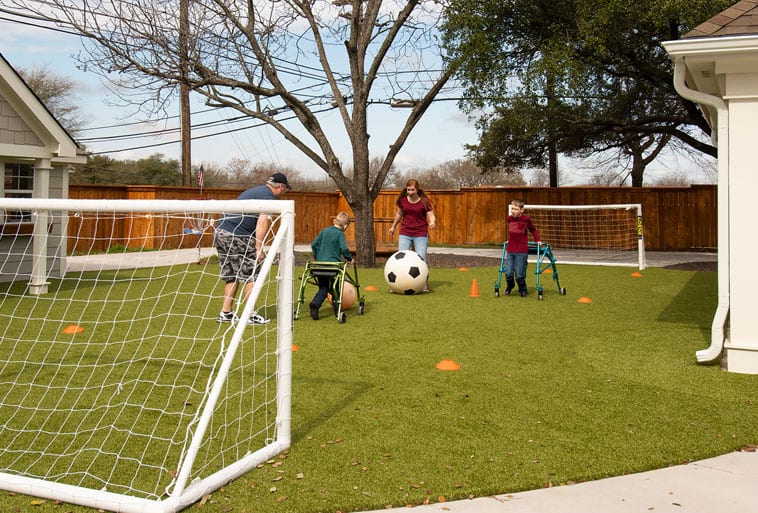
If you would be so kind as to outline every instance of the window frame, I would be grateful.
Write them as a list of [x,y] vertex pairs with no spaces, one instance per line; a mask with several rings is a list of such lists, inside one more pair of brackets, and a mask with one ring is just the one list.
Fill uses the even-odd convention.
[[[34,198],[35,172],[35,167],[33,163],[12,160],[0,161],[3,172],[3,179],[0,183],[0,197],[5,198],[11,197],[16,198]],[[0,235],[10,234],[14,235],[31,233],[31,228],[34,224],[31,211],[24,211],[20,210],[8,211],[0,210]],[[18,186],[27,179],[31,188],[9,188],[8,184]],[[28,177],[23,171],[29,171]],[[7,176],[10,170],[11,176]]]

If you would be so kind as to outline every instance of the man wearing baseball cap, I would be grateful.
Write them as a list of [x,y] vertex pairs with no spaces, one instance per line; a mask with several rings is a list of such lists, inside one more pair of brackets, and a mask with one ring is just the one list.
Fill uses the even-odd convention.
[[288,191],[292,189],[288,182],[287,177],[283,174],[278,172],[271,175],[268,180],[267,183],[274,185],[284,185]]
[[[222,216],[215,226],[214,243],[217,250],[220,268],[220,277],[225,282],[222,309],[216,320],[220,322],[236,322],[238,318],[233,309],[239,283],[244,283],[243,300],[248,297],[263,262],[266,237],[271,224],[270,216],[266,214],[251,214],[229,213]],[[238,200],[256,199],[261,200],[275,200],[281,198],[291,187],[286,176],[278,172],[272,174],[264,184],[246,190],[237,197]],[[256,313],[249,319],[249,324],[260,325],[267,324],[271,321]]]

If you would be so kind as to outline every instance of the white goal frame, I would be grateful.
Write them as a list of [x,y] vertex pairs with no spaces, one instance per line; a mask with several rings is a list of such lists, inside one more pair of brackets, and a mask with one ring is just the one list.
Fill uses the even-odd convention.
[[[647,267],[643,226],[642,205],[638,203],[630,203],[628,204],[606,204],[572,205],[529,204],[525,205],[527,215],[540,211],[579,212],[584,211],[591,212],[603,210],[622,211],[629,212],[630,216],[634,216],[634,234],[630,229],[629,238],[629,245],[623,249],[636,252],[636,257],[628,262],[619,262],[610,256],[603,265],[635,266],[642,270]],[[593,252],[597,253],[599,258],[603,257],[602,253],[606,249],[599,243],[597,247],[573,247],[569,244],[562,244],[557,241],[550,240],[548,232],[544,232],[540,222],[536,221],[536,226],[544,242],[550,243],[553,248],[557,248],[560,254],[560,248],[573,249],[585,252],[589,254]],[[562,258],[561,263],[586,263],[586,260],[573,262]],[[609,257],[612,252],[620,250],[615,248],[607,248]],[[570,227],[563,227],[567,229],[570,233]]]
[[[33,260],[31,275],[23,277],[26,296],[44,297],[52,280],[66,278],[66,258],[67,222],[75,212],[118,213],[151,213],[187,215],[202,212],[270,215],[277,220],[275,232],[268,241],[266,256],[247,300],[238,310],[239,322],[227,328],[218,344],[219,350],[201,392],[202,400],[197,402],[193,418],[182,439],[179,457],[163,470],[171,476],[171,484],[161,493],[134,494],[109,491],[106,486],[100,489],[59,481],[54,477],[42,478],[11,468],[18,455],[3,456],[5,447],[0,447],[0,489],[23,494],[121,513],[167,513],[181,510],[289,448],[291,444],[291,397],[294,264],[294,202],[289,200],[102,200],[27,199],[0,198],[0,216],[6,211],[32,211],[33,234],[24,234],[33,241],[24,245]],[[230,369],[241,356],[242,347],[255,341],[256,333],[245,321],[255,313],[256,303],[264,292],[263,287],[269,287],[275,302],[276,322],[272,322],[270,349],[266,349],[273,375],[261,385],[275,390],[268,409],[275,410],[275,419],[266,420],[272,432],[261,446],[249,450],[233,461],[223,460],[205,475],[198,476],[192,472],[200,451],[209,451],[203,444],[214,424],[214,410],[229,384]],[[34,438],[55,437],[49,433],[34,432],[34,426],[28,426]],[[6,419],[0,421],[0,443],[2,445]],[[56,212],[61,213],[57,222],[63,226],[54,227],[52,220]],[[0,244],[0,268],[4,265],[4,247]],[[10,380],[0,372],[0,386]],[[0,293],[0,308],[4,303],[4,288]],[[4,370],[4,361],[0,361],[0,371]],[[4,405],[0,393],[0,412]],[[216,326],[215,318],[208,325]],[[64,276],[53,276],[57,271]],[[87,467],[86,473],[95,471]]]

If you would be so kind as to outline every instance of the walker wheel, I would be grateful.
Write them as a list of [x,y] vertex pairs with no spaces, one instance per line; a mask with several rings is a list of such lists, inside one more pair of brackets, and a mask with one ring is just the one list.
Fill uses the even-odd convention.
[[359,315],[363,315],[365,307],[364,301],[359,303],[358,313]]
[[566,289],[565,287],[560,289],[560,294],[565,296],[566,294]]
[[346,314],[345,312],[341,312],[338,318],[339,323],[345,323],[346,321]]
[[499,297],[500,293],[499,292],[499,287],[495,285],[494,292],[495,297]]
[[543,294],[540,290],[540,292],[538,292],[538,300],[542,301],[543,299]]

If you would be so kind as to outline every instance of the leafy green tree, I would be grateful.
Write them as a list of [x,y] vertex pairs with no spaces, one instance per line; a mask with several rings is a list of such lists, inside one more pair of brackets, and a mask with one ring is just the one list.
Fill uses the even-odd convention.
[[[445,45],[451,57],[462,60],[456,76],[467,86],[462,106],[469,112],[484,111],[477,124],[482,134],[479,144],[470,147],[472,155],[482,166],[491,167],[501,164],[516,166],[550,164],[554,169],[557,152],[580,156],[614,149],[632,159],[632,185],[641,185],[645,167],[674,137],[696,151],[715,156],[715,148],[706,141],[711,129],[697,106],[679,96],[673,88],[673,66],[660,43],[678,38],[692,28],[732,4],[732,0],[638,0],[451,0],[443,30]],[[557,186],[557,174],[551,170],[551,186]]]
[[182,184],[182,179],[179,161],[175,159],[166,159],[163,154],[157,153],[146,158],[135,160],[118,160],[102,155],[90,156],[86,165],[76,169],[70,178],[71,183],[78,184],[109,184],[138,185],[159,185],[166,186]]

